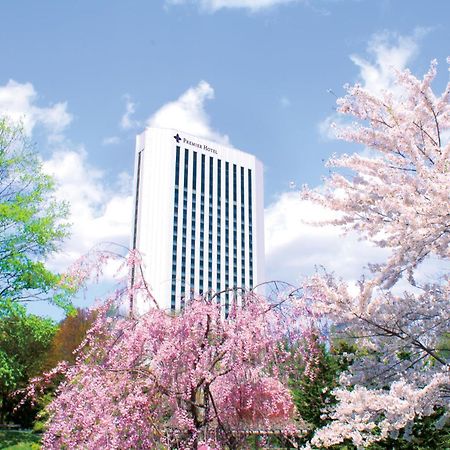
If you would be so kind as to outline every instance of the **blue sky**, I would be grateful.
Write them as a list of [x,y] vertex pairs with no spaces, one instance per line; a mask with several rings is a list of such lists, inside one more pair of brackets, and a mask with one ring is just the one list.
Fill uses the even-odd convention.
[[355,239],[339,240],[335,231],[324,229],[317,231],[301,223],[303,219],[319,216],[323,213],[299,201],[297,192],[289,187],[291,182],[318,186],[326,172],[323,163],[333,152],[354,151],[358,149],[334,140],[327,127],[334,119],[335,95],[343,95],[343,84],[358,82],[375,91],[392,86],[391,67],[408,68],[421,77],[434,57],[440,64],[435,90],[440,93],[448,79],[446,59],[448,55],[450,1],[384,0],[216,0],[88,1],[66,2],[41,0],[37,2],[16,0],[2,2],[0,37],[0,112],[22,120],[42,155],[47,170],[55,172],[60,184],[60,195],[73,203],[74,236],[53,264],[62,268],[102,238],[127,243],[130,217],[124,212],[129,204],[135,136],[147,124],[178,127],[216,140],[229,141],[236,147],[256,154],[265,166],[266,235],[268,276],[292,280],[313,269],[314,264],[326,264],[348,278],[355,278],[363,262],[377,257],[374,249],[360,246]]

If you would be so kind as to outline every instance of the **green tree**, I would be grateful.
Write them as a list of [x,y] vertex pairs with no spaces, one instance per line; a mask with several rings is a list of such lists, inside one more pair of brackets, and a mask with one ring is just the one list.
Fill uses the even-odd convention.
[[49,350],[58,327],[53,320],[26,313],[25,308],[18,306],[13,313],[0,317],[0,424],[6,420],[15,419],[28,426],[33,419],[33,413],[28,406],[18,411],[19,417],[13,417],[13,410],[19,400],[10,395],[16,390],[26,386],[31,378],[41,374]]
[[20,127],[13,125],[5,118],[0,118],[0,315],[7,313],[23,301],[47,300],[70,311],[70,297],[73,292],[69,285],[65,285],[61,276],[49,270],[45,263],[48,256],[56,250],[68,232],[68,226],[65,221],[67,214],[67,205],[56,200],[53,195],[54,183],[50,176],[43,174],[41,162]]

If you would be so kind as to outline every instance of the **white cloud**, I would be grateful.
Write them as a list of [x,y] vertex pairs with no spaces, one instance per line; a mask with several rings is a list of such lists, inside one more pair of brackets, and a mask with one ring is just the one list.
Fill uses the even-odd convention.
[[[375,33],[370,39],[367,46],[368,59],[356,54],[350,55],[351,60],[359,69],[358,79],[364,88],[373,93],[378,94],[385,90],[389,90],[393,92],[397,92],[395,71],[404,71],[419,51],[419,41],[430,30],[422,28],[416,28],[412,35],[404,36],[394,32],[385,32]],[[336,139],[336,130],[342,126],[348,124],[348,119],[339,114],[335,113],[330,115],[317,124],[317,128],[320,136],[323,140],[331,140]],[[328,91],[334,94],[333,91]]]
[[125,112],[121,118],[120,123],[120,127],[125,130],[127,130],[139,127],[141,125],[139,121],[133,119],[133,115],[135,114],[136,110],[136,104],[132,101],[130,96],[127,93],[124,97],[126,103],[125,106],[126,109]]
[[251,11],[257,11],[274,7],[279,5],[297,2],[301,0],[166,0],[166,5],[178,5],[188,3],[192,3],[197,5],[202,9],[206,11],[213,12],[223,9],[234,9],[238,8],[243,9],[247,9]]
[[344,236],[338,227],[327,225],[319,226],[313,223],[332,219],[336,214],[318,205],[301,199],[299,192],[285,192],[277,200],[265,209],[266,278],[270,281],[274,279],[296,283],[304,276],[311,275],[317,266],[324,266],[328,271],[333,272],[347,281],[354,282],[359,279],[364,272],[363,268],[370,262],[382,262],[386,256],[386,251],[375,247],[367,242],[359,241],[356,235],[352,234]]
[[107,137],[102,140],[102,145],[107,146],[112,145],[116,145],[120,143],[121,141],[121,139],[117,136],[110,136],[112,137]]
[[70,215],[68,220],[72,223],[70,239],[64,244],[61,252],[54,257],[50,264],[58,270],[63,270],[69,265],[96,245],[103,242],[112,242],[123,245],[128,246],[131,227],[131,219],[132,213],[131,178],[127,173],[120,174],[116,182],[109,186],[102,172],[88,164],[86,151],[82,149],[64,150],[55,151],[50,160],[44,161],[44,170],[55,178],[57,183],[56,198],[66,201],[70,204]]
[[374,34],[368,43],[367,50],[370,59],[366,59],[358,55],[350,55],[350,59],[360,70],[359,76],[365,88],[375,94],[387,89],[392,90],[395,88],[395,70],[401,71],[407,68],[408,65],[418,53],[420,40],[429,30],[421,28],[417,28],[412,35],[404,36],[397,33],[387,31]]
[[225,144],[229,144],[229,138],[212,129],[210,119],[205,110],[205,101],[214,98],[214,90],[206,81],[202,81],[196,86],[190,88],[175,101],[165,104],[147,120],[147,125],[156,127],[167,128],[176,128],[199,137],[208,139]]
[[72,121],[72,115],[67,112],[67,102],[61,102],[45,107],[36,105],[39,98],[32,83],[20,83],[10,79],[6,85],[0,86],[0,115],[5,115],[17,122],[21,122],[25,132],[29,137],[32,133],[34,128],[39,125],[43,126],[47,132],[50,140],[57,140],[61,139],[61,135],[65,129]]

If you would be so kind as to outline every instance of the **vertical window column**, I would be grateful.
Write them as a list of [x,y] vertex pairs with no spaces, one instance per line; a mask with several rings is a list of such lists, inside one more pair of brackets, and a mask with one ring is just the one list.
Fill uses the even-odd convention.
[[210,155],[209,160],[209,191],[208,200],[209,198],[208,207],[208,263],[208,291],[210,294],[212,289],[213,263],[213,159]]
[[229,220],[230,216],[229,199],[229,162],[225,162],[225,281],[225,287],[227,291],[225,295],[225,317],[229,316],[228,315],[229,307],[229,293],[228,289],[230,288],[229,279]]
[[252,211],[252,173],[251,169],[248,169],[248,219],[249,241],[249,289],[253,288],[253,241],[252,216],[253,218]]
[[190,269],[190,294],[191,298],[193,297],[195,288],[195,245],[196,223],[196,194],[197,172],[197,152],[193,151],[193,166],[192,187],[191,212],[192,210],[191,223],[191,246]]
[[[233,164],[233,287],[235,290],[238,286],[237,267],[237,168],[236,164]],[[234,300],[236,300],[236,289],[234,292]]]
[[202,295],[204,291],[204,227],[205,205],[205,156],[203,153],[201,156],[201,177],[200,216],[200,255],[199,264],[200,268],[199,277],[199,290]]
[[[221,172],[221,160],[218,160],[217,163],[217,244],[216,248],[217,258],[217,284],[216,289],[218,293],[222,290],[221,279],[221,220],[222,216],[221,211],[221,183],[222,179]],[[220,303],[220,296],[218,300]]]
[[[138,154],[137,167],[136,183],[134,212],[133,239],[132,248],[134,251],[137,247],[137,234],[138,230],[139,210],[140,195],[141,173],[141,167],[143,151],[142,149]],[[135,276],[135,266],[133,265],[131,272],[131,286],[134,286]],[[133,310],[133,295],[130,295],[130,310]]]
[[241,288],[245,288],[246,284],[245,275],[245,266],[246,268],[245,261],[246,263],[245,256],[245,248],[246,250],[245,243],[245,193],[244,184],[245,178],[244,171],[244,167],[240,167],[241,200],[241,243]]
[[180,160],[180,148],[178,145],[176,148],[175,181],[174,203],[173,226],[173,237],[172,260],[172,270],[171,293],[171,311],[175,311],[176,307],[176,271],[177,249],[178,223],[178,214],[179,192],[179,182]]
[[187,228],[187,206],[188,184],[188,173],[189,153],[188,149],[185,149],[184,168],[183,198],[183,207],[182,230],[182,240],[181,263],[181,282],[180,291],[181,302],[180,304],[182,310],[185,304],[186,284],[186,250]]
[[136,249],[137,243],[137,231],[138,217],[140,196],[140,192],[141,166],[143,149],[138,153],[137,170],[136,184],[135,205],[134,216],[133,239],[133,249]]

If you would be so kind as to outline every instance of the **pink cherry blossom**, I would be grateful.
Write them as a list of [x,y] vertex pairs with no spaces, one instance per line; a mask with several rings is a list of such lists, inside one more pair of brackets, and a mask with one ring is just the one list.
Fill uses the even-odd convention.
[[[134,282],[126,280],[113,296],[97,308],[97,318],[77,352],[76,363],[69,367],[66,363],[40,380],[35,380],[29,390],[30,395],[36,395],[40,384],[56,373],[66,376],[49,408],[50,418],[43,439],[43,448],[129,449],[167,447],[215,449],[225,448],[243,448],[246,432],[261,429],[275,429],[290,435],[302,432],[302,423],[297,415],[287,383],[291,362],[304,361],[312,375],[319,331],[314,326],[316,319],[304,306],[296,306],[294,297],[280,295],[275,298],[267,298],[252,292],[243,293],[231,306],[229,315],[226,319],[216,297],[200,296],[189,300],[182,311],[172,315],[156,307],[141,316],[120,314],[122,304],[129,304],[129,297],[138,296],[154,301],[139,270],[140,258],[133,252],[125,264],[133,274]],[[87,283],[88,266],[98,267],[90,253],[88,261],[75,265],[81,283]],[[104,262],[110,260],[108,256],[100,258]]]

